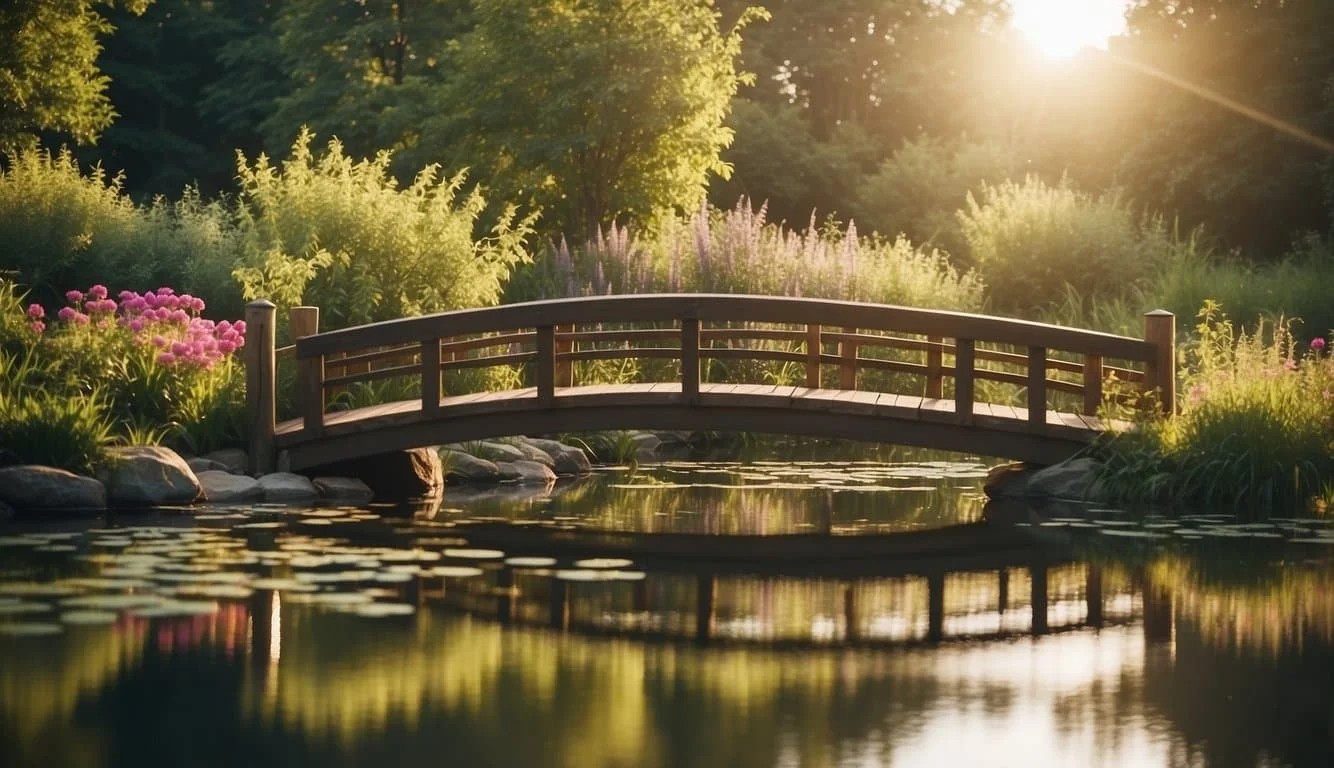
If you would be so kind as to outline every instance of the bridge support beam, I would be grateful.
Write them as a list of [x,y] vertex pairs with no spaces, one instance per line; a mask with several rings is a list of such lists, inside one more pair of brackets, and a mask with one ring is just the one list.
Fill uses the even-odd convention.
[[1145,340],[1155,347],[1155,355],[1146,363],[1145,388],[1151,391],[1157,390],[1160,400],[1160,406],[1164,414],[1171,415],[1175,413],[1176,390],[1175,383],[1176,366],[1175,359],[1175,319],[1172,313],[1161,309],[1145,313]]

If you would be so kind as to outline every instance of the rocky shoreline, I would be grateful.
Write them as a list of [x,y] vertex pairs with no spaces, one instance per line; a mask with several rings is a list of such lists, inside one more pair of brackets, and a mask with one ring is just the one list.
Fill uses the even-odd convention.
[[[281,471],[255,476],[247,474],[248,458],[244,450],[228,449],[186,459],[169,448],[158,446],[131,446],[112,449],[113,461],[98,477],[90,477],[43,465],[16,465],[0,467],[0,521],[19,512],[95,512],[113,508],[176,507],[215,503],[362,504],[374,501],[404,501],[438,496],[447,484],[547,487],[561,478],[588,475],[593,465],[583,449],[550,439],[519,437],[499,440],[412,449],[314,469],[300,473]],[[656,439],[641,444],[656,447]]]

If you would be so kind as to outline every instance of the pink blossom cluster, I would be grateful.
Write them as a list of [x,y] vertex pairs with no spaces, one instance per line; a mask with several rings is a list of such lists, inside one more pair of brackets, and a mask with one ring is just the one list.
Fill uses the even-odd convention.
[[[186,294],[177,295],[172,288],[164,287],[141,294],[126,290],[118,294],[119,302],[108,297],[108,289],[99,283],[85,291],[71,290],[64,295],[69,305],[60,309],[57,315],[60,321],[72,325],[110,326],[113,322],[132,333],[137,344],[150,344],[159,350],[155,359],[161,364],[210,368],[245,345],[245,321],[211,321],[198,316],[206,308],[203,299]],[[40,305],[31,305],[28,310],[29,323],[39,334],[44,328],[44,312]]]

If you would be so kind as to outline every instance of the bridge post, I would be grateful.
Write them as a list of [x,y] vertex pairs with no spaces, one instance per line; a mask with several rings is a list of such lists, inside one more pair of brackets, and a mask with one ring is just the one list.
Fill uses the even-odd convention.
[[1176,401],[1175,378],[1176,373],[1175,354],[1175,318],[1171,312],[1159,309],[1145,313],[1145,340],[1154,346],[1155,354],[1146,366],[1145,387],[1151,391],[1155,389],[1159,392],[1162,412],[1169,416],[1175,413]]
[[1028,372],[1027,395],[1028,421],[1030,429],[1037,431],[1044,429],[1046,425],[1047,399],[1046,380],[1047,349],[1041,346],[1028,346]]
[[941,399],[943,395],[942,375],[943,361],[943,338],[939,336],[927,336],[926,369],[926,384],[924,396],[929,399]]
[[548,405],[554,402],[554,394],[556,375],[556,354],[555,327],[551,325],[541,325],[536,328],[536,377],[535,386],[538,400],[544,404]]
[[249,435],[249,469],[252,474],[271,473],[276,467],[275,439],[276,423],[276,355],[275,330],[276,306],[270,301],[262,299],[248,303],[245,310],[246,332],[245,359],[246,375],[246,410]]
[[1085,355],[1083,367],[1083,414],[1088,415],[1096,415],[1102,403],[1103,391],[1102,387],[1104,375],[1103,370],[1103,357],[1099,355]]
[[817,324],[808,324],[807,328],[806,347],[807,356],[806,369],[806,387],[816,389],[821,388],[821,355],[822,351],[821,326]]
[[974,383],[975,351],[975,343],[973,339],[956,338],[955,351],[955,407],[959,422],[966,425],[971,424],[973,420],[975,391]]
[[[858,350],[858,345],[855,341],[844,339],[839,342],[840,359],[840,388],[846,390],[856,390],[856,365]],[[846,334],[856,334],[858,329],[853,327],[845,327],[841,330]]]
[[700,375],[700,321],[695,318],[684,318],[681,322],[681,362],[682,394],[685,404],[693,404],[697,402],[699,397]]

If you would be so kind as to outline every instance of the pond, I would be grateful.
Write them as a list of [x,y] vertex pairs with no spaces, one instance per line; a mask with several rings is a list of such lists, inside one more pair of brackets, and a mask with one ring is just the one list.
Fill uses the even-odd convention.
[[[958,765],[1334,766],[1334,528],[1319,519],[1240,525],[1223,516],[1135,517],[1110,509],[985,509],[978,488],[986,466],[978,459],[916,460],[676,461],[605,471],[586,481],[502,494],[451,489],[441,504],[416,509],[244,507],[13,523],[0,530],[0,764],[7,766],[303,765],[768,766]],[[839,561],[768,555],[737,537],[805,533],[832,548],[921,537],[934,543],[961,531],[981,545],[935,547],[928,556],[888,555]],[[693,542],[704,532],[737,544],[736,557],[657,556],[639,547],[644,532]],[[504,521],[532,530],[529,538],[488,539]],[[579,528],[603,530],[603,539],[580,537]]]

